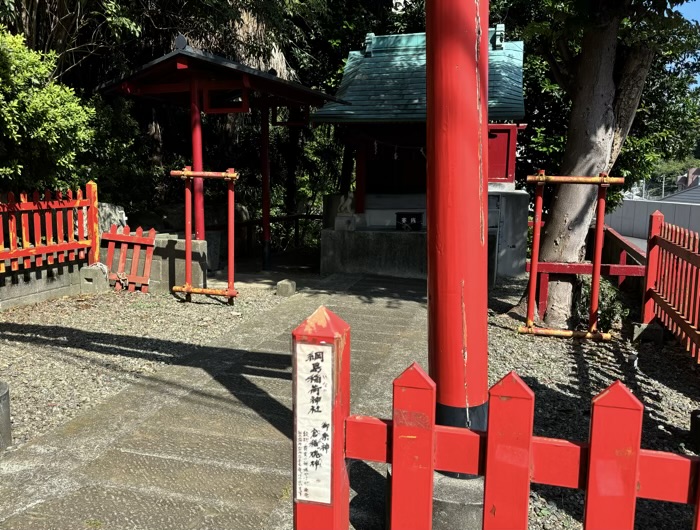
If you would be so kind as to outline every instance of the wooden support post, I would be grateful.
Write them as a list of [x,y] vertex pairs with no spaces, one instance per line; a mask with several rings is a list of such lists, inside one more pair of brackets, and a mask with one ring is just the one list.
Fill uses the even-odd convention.
[[412,528],[432,529],[433,497],[433,477],[435,456],[435,434],[436,388],[435,384],[417,363],[414,363],[393,382],[393,406],[391,500],[390,513],[390,530],[400,530]]
[[[203,158],[202,135],[200,87],[199,80],[192,78],[190,86],[190,107],[192,150],[192,170],[197,171],[203,171]],[[204,204],[204,183],[203,178],[197,177],[193,181],[194,198],[195,236],[197,240],[205,240]]]
[[349,481],[345,457],[345,423],[350,411],[350,326],[325,307],[321,307],[293,331],[292,355],[293,360],[294,472],[294,530],[347,530],[349,526]]
[[486,459],[483,530],[527,528],[530,486],[530,469],[534,415],[534,394],[516,373],[512,372],[490,389],[490,404]]
[[643,413],[643,406],[631,392],[618,381],[593,399],[589,447],[588,477],[585,504],[584,527],[588,529],[614,528],[621,530],[633,530],[634,524],[637,493],[639,485],[639,463]]
[[[88,262],[90,265],[98,262],[100,257],[100,241],[99,222],[98,199],[97,186],[95,182],[89,181],[86,187],[86,194],[89,202],[87,216],[87,222],[88,238],[91,242],[91,246],[88,255]],[[51,232],[49,229],[48,216],[47,219],[47,245],[51,236]],[[49,264],[54,260],[50,259]]]
[[647,255],[643,297],[642,319],[643,323],[648,324],[655,318],[654,300],[651,296],[652,291],[656,288],[659,268],[659,254],[660,250],[657,243],[656,238],[660,236],[664,220],[663,214],[658,210],[650,216],[648,239],[647,244]]

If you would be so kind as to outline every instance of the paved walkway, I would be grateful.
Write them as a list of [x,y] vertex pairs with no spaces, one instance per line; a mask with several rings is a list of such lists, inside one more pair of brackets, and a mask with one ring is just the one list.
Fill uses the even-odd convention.
[[[115,397],[47,435],[0,459],[0,529],[42,530],[115,529],[124,530],[291,529],[292,460],[291,369],[290,347],[291,330],[320,305],[326,305],[352,326],[352,413],[390,416],[391,404],[391,381],[414,359],[427,366],[425,282],[355,276],[336,276],[320,282],[290,298],[255,321],[243,325],[216,347],[199,348],[184,364],[166,367],[154,377],[145,377]],[[357,529],[383,528],[384,468],[359,462],[351,464],[351,486],[360,493],[351,501],[351,520]]]

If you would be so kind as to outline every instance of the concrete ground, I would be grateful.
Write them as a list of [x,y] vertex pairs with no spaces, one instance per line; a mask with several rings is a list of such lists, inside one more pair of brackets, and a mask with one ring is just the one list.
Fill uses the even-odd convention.
[[[145,377],[116,396],[56,430],[0,458],[0,530],[154,529],[291,529],[292,500],[291,330],[321,305],[326,305],[352,326],[352,413],[389,417],[391,409],[391,381],[414,360],[427,367],[427,314],[424,282],[356,276],[333,277],[323,280],[302,279],[300,292],[238,330],[217,345],[198,349],[182,364],[166,367],[155,376]],[[356,461],[349,467],[354,496],[351,502],[351,521],[356,528],[367,530],[383,527],[384,499],[384,468]],[[274,277],[260,282],[260,287],[271,287]]]

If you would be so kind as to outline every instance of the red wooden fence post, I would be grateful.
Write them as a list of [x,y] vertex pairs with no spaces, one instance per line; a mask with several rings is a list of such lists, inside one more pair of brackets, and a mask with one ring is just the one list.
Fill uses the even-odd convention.
[[428,530],[432,529],[433,483],[435,444],[436,385],[417,363],[414,363],[393,382],[393,419],[392,442],[393,451],[391,486],[390,530],[424,529]]
[[[543,199],[544,183],[538,183],[536,187],[535,204],[535,210],[533,226],[533,240],[531,254],[530,275],[529,284],[527,314],[527,327],[531,329],[534,325],[535,301],[537,285],[538,275],[540,240],[543,203]],[[538,175],[544,175],[544,171],[540,170]]]
[[97,186],[95,182],[91,181],[86,184],[86,194],[89,201],[87,219],[88,237],[92,243],[88,255],[88,263],[93,264],[99,261],[100,253],[99,213],[98,212],[98,199]]
[[533,425],[534,421],[534,393],[515,372],[511,372],[490,389],[490,410],[487,441],[483,525],[484,530],[527,528],[530,486],[530,469]]
[[323,305],[293,331],[294,435],[294,530],[347,530],[349,526],[349,481],[345,459],[345,421],[349,415],[350,393],[350,326]]
[[585,505],[584,526],[587,530],[606,529],[633,530],[637,492],[639,484],[639,461],[643,414],[643,404],[620,382],[618,381],[593,399],[590,433],[587,488]]
[[663,214],[658,210],[650,216],[648,239],[647,244],[647,253],[644,290],[643,306],[642,313],[643,317],[642,321],[646,324],[650,323],[654,318],[654,302],[651,296],[652,289],[656,288],[656,283],[658,275],[659,259],[659,248],[656,241],[656,237],[660,236],[664,218]]

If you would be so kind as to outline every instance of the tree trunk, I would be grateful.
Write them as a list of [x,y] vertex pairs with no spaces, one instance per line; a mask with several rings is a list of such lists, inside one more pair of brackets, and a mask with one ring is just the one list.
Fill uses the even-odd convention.
[[[619,19],[614,19],[607,24],[589,29],[583,37],[580,61],[571,88],[572,108],[569,123],[566,151],[561,174],[589,176],[609,170],[616,125],[614,108],[616,95],[615,68]],[[584,258],[585,242],[592,218],[596,187],[583,185],[560,185],[554,195],[550,214],[546,222],[541,253],[542,261],[565,262],[579,262]],[[546,323],[552,327],[569,327],[572,311],[575,277],[558,277],[551,282]]]

